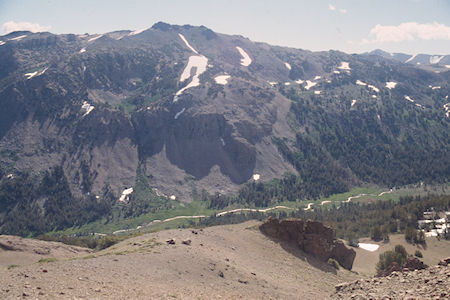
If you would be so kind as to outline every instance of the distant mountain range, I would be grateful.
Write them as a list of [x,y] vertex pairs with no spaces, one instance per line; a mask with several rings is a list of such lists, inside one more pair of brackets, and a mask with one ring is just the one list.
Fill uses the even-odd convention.
[[440,55],[418,54],[413,55],[401,53],[391,53],[378,49],[365,54],[370,55],[377,55],[389,59],[409,64],[422,65],[433,65],[437,67],[444,67],[450,70],[450,55]]
[[[367,183],[388,186],[425,182],[446,182],[450,176],[450,142],[449,57],[392,55],[377,50],[368,54],[352,55],[336,51],[318,52],[273,46],[263,43],[255,43],[244,37],[221,34],[204,27],[170,25],[161,22],[144,31],[122,31],[91,35],[14,32],[0,38],[0,231],[11,233],[38,232],[90,222],[111,213],[114,209],[125,210],[124,216],[134,216],[144,212],[170,206],[171,201],[190,201],[206,195],[228,195],[238,192],[247,184],[253,184],[247,198],[257,197],[261,182],[271,182],[274,193],[266,201],[275,201],[313,198],[347,190],[351,187]],[[15,228],[21,221],[25,232]]]

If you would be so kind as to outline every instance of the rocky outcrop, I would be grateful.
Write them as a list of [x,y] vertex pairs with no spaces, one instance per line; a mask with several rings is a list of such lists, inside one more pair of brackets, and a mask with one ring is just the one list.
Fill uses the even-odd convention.
[[351,269],[356,255],[355,251],[346,247],[343,242],[335,239],[333,229],[322,224],[321,222],[309,220],[305,222],[299,219],[293,219],[281,220],[270,218],[259,227],[261,231],[268,236],[281,241],[296,243],[304,252],[309,254],[322,261],[326,261],[330,258],[337,260],[341,266],[349,270]]

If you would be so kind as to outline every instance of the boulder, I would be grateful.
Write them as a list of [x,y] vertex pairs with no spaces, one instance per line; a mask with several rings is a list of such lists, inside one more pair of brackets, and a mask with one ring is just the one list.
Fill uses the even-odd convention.
[[338,261],[340,265],[346,269],[351,270],[352,268],[353,263],[356,256],[356,252],[352,249],[351,248],[347,248],[342,241],[336,240],[334,243],[334,247],[332,253],[331,252],[331,257]]
[[446,265],[450,264],[450,257],[446,257],[448,258],[443,259],[440,261],[439,261],[438,265],[444,266],[448,266]]

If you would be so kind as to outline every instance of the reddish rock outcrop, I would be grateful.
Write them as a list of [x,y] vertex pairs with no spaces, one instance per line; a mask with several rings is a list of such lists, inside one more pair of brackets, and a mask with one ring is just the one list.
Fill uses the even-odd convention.
[[337,260],[342,267],[351,270],[356,253],[353,249],[347,248],[342,242],[334,238],[334,230],[331,228],[322,224],[321,222],[309,220],[305,222],[299,219],[288,219],[280,221],[277,219],[269,218],[260,226],[260,230],[268,236],[283,241],[296,243],[303,251],[322,261],[326,261],[330,258]]

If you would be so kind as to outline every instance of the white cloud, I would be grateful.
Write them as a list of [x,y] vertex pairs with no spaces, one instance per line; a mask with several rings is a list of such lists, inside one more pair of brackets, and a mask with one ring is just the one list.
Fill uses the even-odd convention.
[[370,30],[369,37],[368,39],[362,39],[363,44],[407,41],[424,40],[450,40],[450,27],[436,22],[422,24],[415,22],[406,22],[396,26],[386,26],[378,24]]
[[3,30],[5,33],[9,33],[15,31],[22,31],[41,32],[50,30],[51,26],[41,25],[36,23],[24,22],[20,22],[8,21],[10,22],[5,22],[2,26]]
[[338,9],[337,7],[332,4],[329,4],[328,7],[329,10],[334,11],[339,11],[340,13],[345,14],[347,13],[347,9],[342,8]]

